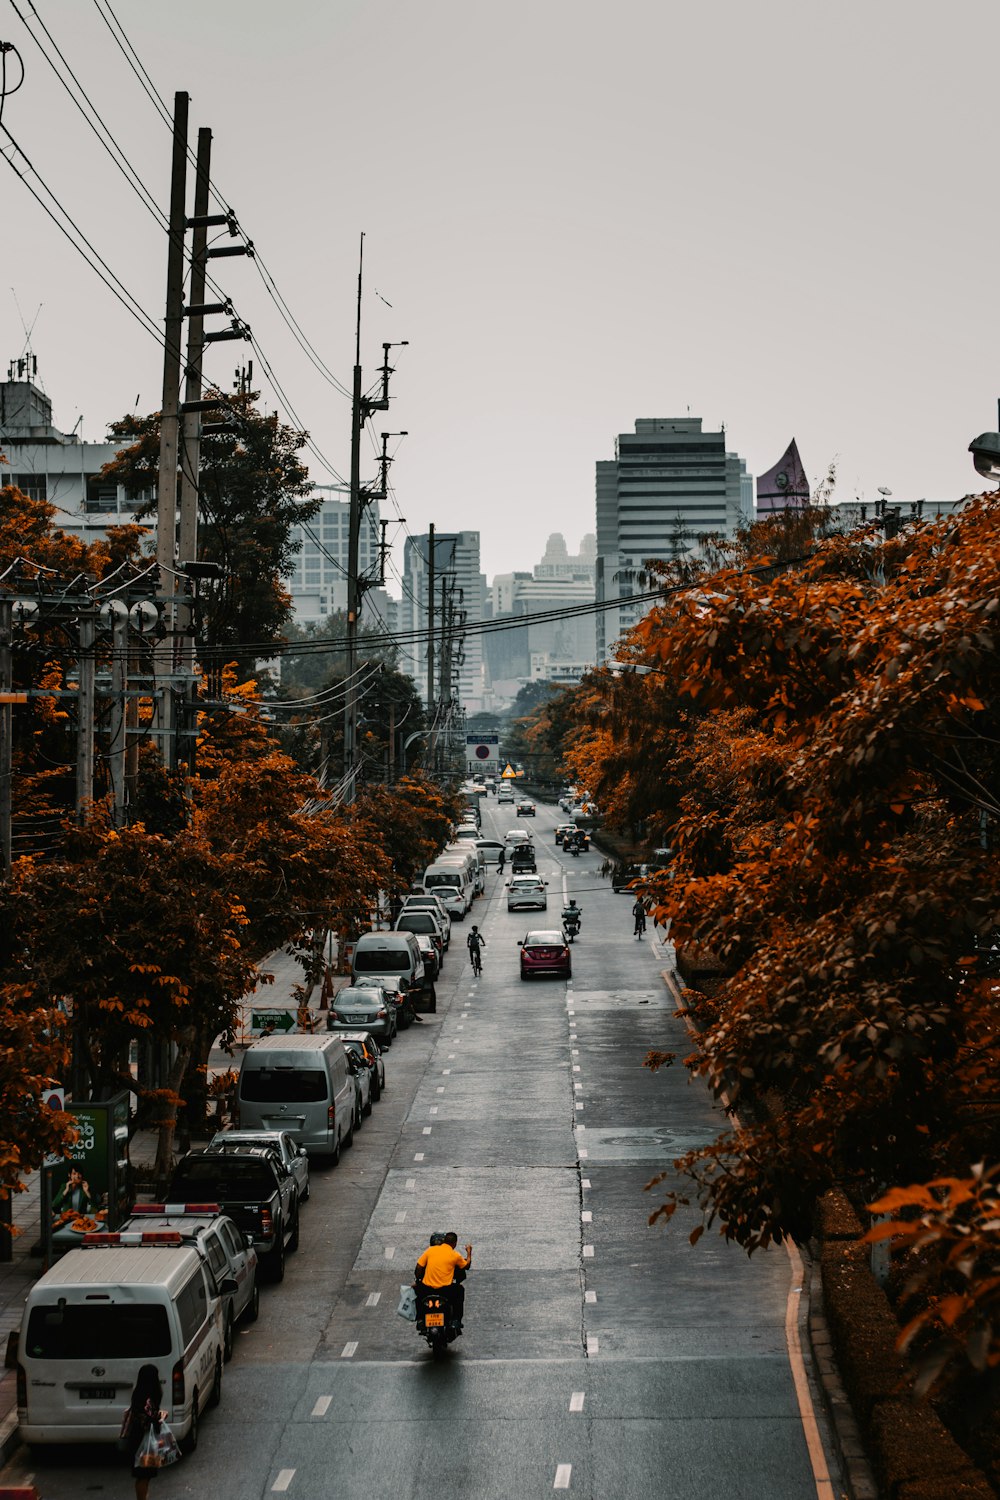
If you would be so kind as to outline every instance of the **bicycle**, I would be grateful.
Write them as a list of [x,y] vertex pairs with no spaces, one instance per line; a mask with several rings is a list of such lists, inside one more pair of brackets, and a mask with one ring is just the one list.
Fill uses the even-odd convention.
[[480,951],[478,947],[470,948],[470,960],[473,972],[475,977],[479,977],[482,972],[482,960]]

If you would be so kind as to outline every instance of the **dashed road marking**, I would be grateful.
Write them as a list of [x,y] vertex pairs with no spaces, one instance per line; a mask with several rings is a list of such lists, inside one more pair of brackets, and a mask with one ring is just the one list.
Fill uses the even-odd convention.
[[344,1345],[342,1352],[340,1357],[345,1359],[352,1358],[357,1351],[358,1345],[358,1341],[350,1341]]
[[442,1094],[446,1091],[444,1086],[439,1086],[435,1089],[437,1094]]
[[384,1251],[385,1259],[392,1259],[395,1254],[395,1246],[387,1246]]
[[414,1156],[414,1161],[421,1162],[425,1159],[424,1153],[416,1153]]
[[422,1128],[422,1133],[425,1135],[429,1135],[432,1131],[432,1127],[428,1126]]
[[[452,1053],[448,1055],[448,1060],[454,1060],[456,1054]],[[446,1073],[450,1073],[452,1071],[449,1069],[443,1071]]]
[[597,1303],[597,1293],[593,1290],[585,1290],[585,1303]]
[[[442,1076],[448,1076],[451,1074],[452,1070],[450,1068],[442,1070]],[[450,1055],[454,1057],[454,1054]]]
[[332,1396],[326,1395],[318,1398],[312,1411],[311,1415],[314,1417],[323,1417],[327,1412],[332,1402]]
[[400,1210],[395,1215],[395,1222],[398,1224],[405,1222],[407,1217],[407,1210]]
[[366,1299],[365,1305],[369,1307],[373,1307],[377,1306],[380,1299],[381,1293],[377,1291],[370,1293]]
[[581,1186],[585,1189],[591,1189],[591,1180],[588,1178],[582,1178],[581,1181]]
[[588,1357],[599,1354],[599,1338],[595,1335],[587,1335],[586,1345]]
[[581,1214],[581,1222],[586,1223],[592,1223],[593,1219],[593,1212],[585,1209]]
[[581,1161],[588,1158],[588,1151],[585,1149],[579,1149],[578,1152],[578,1156]]
[[569,1408],[569,1412],[580,1412],[584,1409],[585,1392],[573,1392],[570,1399]]
[[569,1489],[572,1469],[572,1466],[568,1464],[559,1464],[556,1469],[553,1489]]
[[574,1081],[574,1091],[582,1091],[583,1086],[581,1081]]
[[594,1246],[591,1244],[587,1244],[583,1246],[582,1251],[583,1257],[588,1258],[594,1258]]
[[583,1111],[584,1107],[583,1103],[579,1101],[576,1101],[575,1106],[575,1111]]
[[414,1191],[416,1186],[416,1178],[407,1178],[406,1180],[405,1187],[407,1191]]
[[585,1132],[587,1127],[581,1123],[577,1123],[575,1128],[576,1128],[578,1132]]
[[439,1111],[438,1106],[431,1106],[428,1112],[432,1115],[437,1115]]
[[287,1491],[296,1472],[294,1468],[280,1470],[276,1479],[272,1487],[272,1492],[283,1492]]
[[575,1014],[575,1010],[573,1009],[569,1009],[568,1011],[568,1015],[570,1016],[574,1016]]

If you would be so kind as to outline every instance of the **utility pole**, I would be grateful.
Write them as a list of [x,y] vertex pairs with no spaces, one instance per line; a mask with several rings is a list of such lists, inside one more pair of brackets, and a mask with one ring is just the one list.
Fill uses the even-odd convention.
[[[225,216],[208,216],[212,131],[203,127],[198,133],[192,243],[190,298],[187,310],[188,326],[184,410],[182,421],[182,453],[178,537],[179,559],[184,562],[196,560],[201,427],[201,414],[191,406],[200,402],[202,391],[202,364],[204,345],[207,233],[209,217],[220,218],[225,222]],[[185,633],[185,656],[189,643],[187,636],[191,615],[190,602],[184,602],[180,624]]]
[[96,618],[92,609],[81,613],[79,621],[78,692],[77,754],[76,769],[76,819],[78,826],[82,826],[86,819],[89,806],[93,799],[94,773],[95,686],[96,664]]
[[128,743],[128,715],[127,702],[129,646],[129,621],[127,609],[113,614],[111,683],[112,691],[112,722],[108,761],[112,795],[112,822],[115,829],[125,827],[127,813],[126,790],[126,759]]
[[434,637],[435,615],[435,566],[436,548],[434,523],[430,523],[428,529],[428,555],[427,559],[428,573],[428,588],[427,592],[428,608],[427,669],[427,712],[433,716],[434,692]]
[[167,634],[157,653],[156,670],[164,679],[155,698],[153,734],[165,766],[173,765],[173,697],[171,681],[174,653],[174,610],[173,606],[179,434],[179,403],[186,216],[185,212],[189,95],[178,90],[174,100],[173,145],[168,236],[168,255],[157,501],[157,562],[159,566],[161,592],[172,598],[166,609]]
[[11,826],[12,810],[12,758],[13,708],[12,698],[13,680],[12,647],[13,601],[10,597],[0,598],[0,875],[6,877],[10,875],[12,852]]

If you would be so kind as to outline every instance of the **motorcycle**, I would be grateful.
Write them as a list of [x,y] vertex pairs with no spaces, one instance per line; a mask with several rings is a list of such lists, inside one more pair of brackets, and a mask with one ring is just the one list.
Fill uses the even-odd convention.
[[569,846],[571,854],[575,857],[579,856],[581,852],[581,847],[578,840],[573,840]]
[[568,943],[572,943],[580,931],[581,923],[579,911],[571,913],[563,912],[562,923],[563,931],[565,938]]
[[460,1335],[453,1301],[447,1289],[439,1290],[424,1289],[422,1296],[418,1293],[416,1328],[419,1335],[427,1342],[435,1359],[443,1358],[450,1344]]

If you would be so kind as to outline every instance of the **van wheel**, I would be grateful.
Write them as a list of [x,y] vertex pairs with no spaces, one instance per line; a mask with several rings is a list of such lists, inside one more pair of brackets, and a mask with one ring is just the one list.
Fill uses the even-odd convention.
[[339,1136],[333,1150],[329,1153],[328,1162],[330,1168],[336,1168],[340,1162],[341,1154],[341,1141]]
[[257,1321],[259,1315],[260,1305],[260,1299],[259,1284],[255,1273],[254,1277],[252,1291],[250,1300],[245,1310],[245,1318],[248,1323],[253,1323]]
[[343,1149],[351,1149],[354,1144],[354,1122],[353,1115],[351,1125],[346,1135],[341,1142]]
[[221,1403],[223,1371],[223,1363],[221,1357],[217,1354],[213,1383],[207,1404],[211,1409],[216,1407]]
[[186,1436],[178,1441],[181,1451],[186,1455],[190,1455],[197,1449],[198,1443],[199,1411],[199,1395],[196,1387],[193,1393],[192,1415],[190,1427]]
[[285,1251],[283,1229],[279,1229],[276,1247],[268,1254],[267,1261],[270,1278],[274,1283],[279,1283],[284,1279],[285,1271]]
[[363,1115],[367,1117],[371,1115],[374,1101],[376,1096],[370,1089],[367,1104],[363,1109]]
[[286,1247],[289,1253],[295,1252],[299,1247],[300,1230],[299,1213],[297,1208],[291,1232]]
[[231,1304],[226,1317],[223,1346],[223,1357],[226,1362],[230,1361],[233,1353],[234,1333],[234,1329],[232,1309]]

